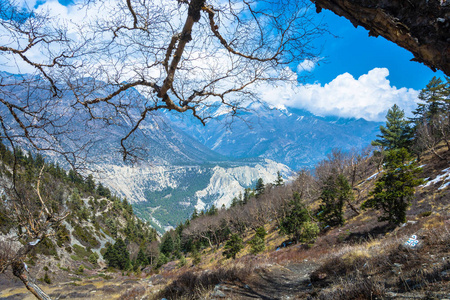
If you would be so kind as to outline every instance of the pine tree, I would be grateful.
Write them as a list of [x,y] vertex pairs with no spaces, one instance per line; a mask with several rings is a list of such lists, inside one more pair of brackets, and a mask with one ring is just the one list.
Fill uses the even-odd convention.
[[233,234],[230,238],[226,243],[224,247],[224,250],[223,255],[227,258],[231,258],[235,259],[238,252],[239,253],[244,247],[242,238],[237,234]]
[[130,262],[129,253],[127,249],[124,241],[119,237],[114,245],[108,244],[107,249],[103,257],[108,262],[108,266],[120,269],[121,270],[127,270],[130,266]]
[[320,221],[322,221],[325,226],[341,226],[345,223],[343,207],[345,203],[350,201],[353,197],[352,190],[350,185],[344,175],[340,174],[338,176],[330,175],[325,182],[323,187],[322,187],[320,199],[321,199],[323,204],[320,205],[318,212],[318,216]]
[[275,186],[282,186],[284,183],[283,177],[281,175],[280,171],[277,171],[277,178],[275,182]]
[[115,250],[116,249],[118,257],[118,268],[122,270],[127,270],[130,266],[131,262],[129,257],[129,253],[127,249],[127,247],[124,241],[120,238],[119,237],[114,245]]
[[257,197],[263,194],[265,189],[265,187],[264,182],[262,178],[259,178],[256,184],[255,189],[255,193],[256,197]]
[[418,98],[425,103],[418,103],[418,108],[413,113],[421,119],[431,120],[435,116],[441,113],[446,105],[446,99],[448,96],[449,88],[448,86],[449,82],[449,78],[447,78],[447,83],[443,82],[440,78],[433,77],[430,81],[426,86],[419,94]]
[[417,154],[428,148],[435,154],[438,156],[436,152],[434,152],[434,147],[443,140],[447,143],[447,146],[450,151],[450,77],[446,77],[446,82],[445,82],[439,78],[434,77],[419,94],[419,99],[423,101],[423,103],[418,103],[417,110],[413,111],[414,117],[409,120],[414,124],[416,142],[415,146]]
[[193,220],[197,218],[198,218],[199,214],[198,216],[198,212],[196,208],[195,207],[191,217],[191,220]]
[[245,205],[248,201],[252,195],[251,190],[250,188],[245,188],[244,193],[242,204]]
[[383,174],[378,180],[375,185],[375,189],[368,195],[371,197],[362,204],[362,209],[372,208],[382,210],[383,214],[378,221],[387,221],[391,224],[396,225],[406,222],[406,212],[411,203],[415,191],[415,187],[423,183],[423,179],[416,178],[421,171],[416,162],[412,161],[412,157],[405,148],[400,149],[392,150],[388,151],[386,157],[385,170]]
[[94,193],[96,188],[96,185],[92,174],[89,174],[87,178],[86,179],[85,183],[86,187],[86,191],[90,193]]
[[286,217],[281,220],[280,225],[280,233],[288,235],[296,242],[305,242],[309,243],[315,240],[319,231],[318,227],[314,222],[313,224],[308,211],[301,201],[300,194],[295,192],[292,200],[289,204],[289,211],[286,216]]
[[148,259],[145,254],[142,248],[140,248],[136,259],[136,264],[139,266],[147,266],[149,264]]
[[172,237],[170,233],[166,233],[162,239],[162,241],[160,245],[160,249],[161,253],[164,253],[164,255],[168,256],[173,252],[174,248],[174,242]]
[[192,254],[193,263],[194,265],[198,265],[201,261],[201,256],[196,246],[193,246],[192,249],[191,256]]
[[167,263],[168,261],[169,263],[169,259],[164,255],[165,254],[161,252],[161,254],[160,252],[157,260],[157,264],[156,267],[158,268]]
[[380,139],[371,142],[373,146],[382,146],[386,150],[398,149],[403,148],[407,148],[410,146],[412,137],[412,131],[409,125],[408,121],[405,117],[404,111],[402,110],[395,104],[388,112],[386,116],[386,126],[380,126],[381,135],[377,135]]
[[258,228],[257,227],[255,235],[249,243],[250,243],[251,247],[250,251],[252,254],[256,254],[264,251],[265,249],[265,242],[264,240],[267,233],[264,228],[262,226]]

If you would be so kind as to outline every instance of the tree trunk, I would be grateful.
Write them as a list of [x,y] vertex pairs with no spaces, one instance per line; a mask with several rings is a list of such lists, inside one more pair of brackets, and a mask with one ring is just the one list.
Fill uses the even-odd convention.
[[349,19],[355,27],[362,26],[368,30],[370,36],[382,36],[411,52],[414,56],[413,60],[423,63],[433,70],[440,69],[448,76],[450,76],[450,1],[446,0],[311,0],[316,6],[316,11],[320,12],[322,8],[329,9],[338,15]]
[[51,300],[51,298],[37,285],[33,282],[29,281],[27,276],[24,271],[25,271],[25,267],[23,262],[16,262],[12,264],[12,266],[13,274],[21,280],[29,291],[38,299],[43,300]]

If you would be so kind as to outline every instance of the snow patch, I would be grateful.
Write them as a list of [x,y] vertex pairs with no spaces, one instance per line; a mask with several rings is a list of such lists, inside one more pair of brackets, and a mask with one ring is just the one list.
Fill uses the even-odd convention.
[[430,186],[431,184],[435,184],[440,182],[444,182],[443,183],[439,188],[439,190],[440,190],[447,187],[449,184],[450,186],[450,182],[445,182],[449,180],[450,180],[450,168],[447,168],[441,171],[443,174],[437,176],[435,179],[431,180],[424,184],[419,187],[425,187],[423,188]]

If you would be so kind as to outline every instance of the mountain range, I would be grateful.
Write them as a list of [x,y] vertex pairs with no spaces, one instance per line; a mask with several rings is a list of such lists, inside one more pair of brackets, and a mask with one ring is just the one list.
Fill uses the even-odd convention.
[[[200,211],[214,204],[218,207],[226,206],[246,188],[253,187],[258,179],[262,178],[265,184],[276,181],[278,171],[287,180],[300,168],[311,168],[334,148],[349,150],[366,146],[376,137],[380,123],[372,122],[361,119],[351,119],[317,116],[304,110],[281,107],[277,109],[269,108],[263,105],[253,104],[239,112],[236,118],[230,119],[223,107],[218,106],[206,126],[190,115],[164,111],[156,111],[140,124],[139,130],[134,133],[132,140],[140,159],[132,163],[123,161],[119,142],[133,127],[126,117],[119,115],[109,116],[107,108],[100,105],[92,111],[110,122],[106,125],[96,120],[86,121],[81,108],[67,117],[64,113],[71,100],[62,98],[52,104],[52,114],[61,115],[58,120],[63,124],[70,118],[71,135],[62,141],[70,146],[77,140],[81,144],[91,141],[88,168],[104,184],[134,205],[137,215],[151,222],[160,232],[175,226],[189,217],[195,208]],[[14,120],[7,111],[2,111],[5,120],[14,126]],[[127,98],[143,99],[134,89]],[[129,112],[135,120],[141,115],[137,110]],[[15,94],[21,95],[20,87],[16,87]],[[33,96],[40,97],[39,91]],[[52,160],[60,160],[56,155]]]

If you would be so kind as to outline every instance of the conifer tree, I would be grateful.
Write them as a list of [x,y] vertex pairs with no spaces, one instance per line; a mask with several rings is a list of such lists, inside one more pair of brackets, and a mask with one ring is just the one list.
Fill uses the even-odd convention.
[[136,259],[136,264],[139,266],[147,266],[149,264],[148,259],[145,254],[142,248],[140,248]]
[[283,177],[281,175],[280,171],[277,171],[277,178],[275,182],[275,186],[282,186],[284,183]]
[[344,204],[350,201],[353,197],[352,190],[350,185],[344,175],[340,174],[336,176],[332,174],[326,180],[323,187],[322,187],[320,199],[323,201],[319,208],[318,216],[320,221],[322,221],[325,226],[341,226],[345,223],[344,214]]
[[449,90],[450,78],[447,78],[447,82],[443,82],[443,80],[434,76],[426,86],[419,94],[418,98],[424,102],[419,104],[417,109],[413,112],[417,119],[424,120],[422,119],[431,120],[435,116],[441,113],[445,106],[449,104],[450,99],[448,99],[450,88]]
[[164,253],[164,255],[169,256],[172,252],[174,249],[174,242],[172,237],[170,233],[166,233],[164,236],[160,245],[160,249],[161,253]]
[[239,253],[244,247],[242,238],[237,234],[233,234],[230,238],[226,243],[224,247],[224,250],[223,255],[227,258],[231,258],[235,259],[238,252]]
[[280,225],[280,232],[287,235],[290,235],[292,239],[296,242],[313,242],[316,238],[319,232],[319,228],[316,224],[312,222],[310,215],[307,209],[301,201],[300,193],[295,192],[292,199],[289,204],[289,211],[287,215],[281,220]]
[[411,201],[414,195],[415,187],[423,183],[423,179],[416,178],[421,171],[416,162],[412,161],[412,157],[405,148],[388,151],[386,157],[385,170],[383,174],[378,180],[373,191],[368,195],[371,197],[362,204],[362,209],[372,208],[377,209],[382,211],[383,215],[379,217],[379,221],[387,221],[394,226],[406,222],[406,214],[407,208],[411,205]]
[[192,247],[192,251],[191,253],[193,261],[194,266],[195,265],[198,265],[201,261],[201,256],[196,246],[195,245]]
[[250,251],[252,254],[256,254],[261,252],[265,250],[265,242],[264,240],[267,233],[264,228],[262,226],[258,228],[257,227],[255,235],[249,243],[250,243],[251,247]]
[[419,99],[423,101],[422,103],[418,103],[417,109],[413,112],[414,117],[410,119],[410,122],[414,124],[415,144],[414,143],[416,155],[420,155],[420,152],[427,149],[431,150],[434,154],[443,159],[434,149],[441,141],[445,141],[449,150],[450,150],[450,78],[446,76],[446,82],[445,82],[439,78],[434,77],[419,94]]
[[131,263],[130,261],[129,254],[127,247],[124,241],[119,237],[114,245],[109,244],[105,253],[103,256],[107,262],[108,266],[117,268],[121,270],[125,270],[129,268]]
[[256,184],[255,189],[255,196],[257,197],[263,194],[264,192],[265,187],[264,182],[262,178],[259,178]]
[[408,121],[405,117],[404,111],[402,110],[395,104],[388,112],[386,116],[386,126],[380,126],[381,135],[376,136],[380,138],[371,142],[373,146],[380,146],[387,150],[406,148],[410,147],[412,136],[412,131],[409,125]]
[[192,214],[191,219],[192,220],[196,219],[199,215],[198,216],[198,212],[196,208],[194,208],[194,210]]

